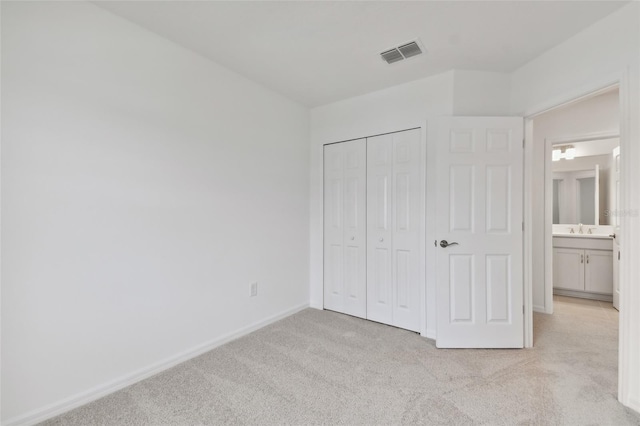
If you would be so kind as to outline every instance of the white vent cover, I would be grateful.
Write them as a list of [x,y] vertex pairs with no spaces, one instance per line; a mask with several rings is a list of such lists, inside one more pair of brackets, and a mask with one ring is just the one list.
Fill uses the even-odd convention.
[[385,51],[380,54],[383,60],[385,60],[389,64],[403,60],[423,53],[423,51],[417,41],[411,41],[400,46],[389,49]]

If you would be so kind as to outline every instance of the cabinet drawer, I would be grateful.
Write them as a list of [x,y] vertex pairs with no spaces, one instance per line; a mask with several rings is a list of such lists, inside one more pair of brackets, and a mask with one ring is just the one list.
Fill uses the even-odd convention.
[[553,236],[553,248],[557,247],[581,249],[608,250],[613,250],[613,240],[609,238],[598,238],[576,237],[557,237]]

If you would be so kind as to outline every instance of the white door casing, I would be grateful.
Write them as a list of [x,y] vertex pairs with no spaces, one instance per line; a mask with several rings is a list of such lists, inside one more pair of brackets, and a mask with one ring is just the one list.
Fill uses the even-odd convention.
[[[436,232],[439,237],[437,251],[437,347],[518,348],[523,347],[523,199],[523,119],[519,117],[446,117],[438,122],[437,156],[438,160],[438,182]],[[459,243],[443,248],[439,246],[442,240]]]
[[334,310],[362,318],[366,318],[366,159],[366,139],[351,141],[324,146],[324,308]]
[[421,178],[421,135],[420,128],[372,137],[367,139],[367,222],[368,226],[367,243],[367,318],[376,321],[415,331],[420,331],[420,289],[422,282],[420,255],[422,221],[420,204],[424,190],[424,183]]

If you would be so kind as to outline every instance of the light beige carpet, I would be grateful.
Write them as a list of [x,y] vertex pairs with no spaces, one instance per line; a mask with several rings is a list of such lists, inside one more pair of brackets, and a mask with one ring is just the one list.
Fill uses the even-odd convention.
[[410,332],[331,312],[308,309],[149,379],[49,421],[47,425],[148,425],[270,424],[559,424],[640,425],[640,416],[617,403],[617,313],[610,304],[557,297],[554,315],[535,315],[535,348],[527,350],[436,350],[434,343]]

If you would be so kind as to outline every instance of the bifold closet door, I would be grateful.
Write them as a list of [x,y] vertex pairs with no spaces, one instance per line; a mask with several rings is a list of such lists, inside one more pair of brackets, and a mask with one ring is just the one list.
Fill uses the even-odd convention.
[[367,318],[376,321],[415,331],[420,330],[420,285],[422,278],[420,267],[421,210],[420,206],[424,185],[421,178],[421,158],[420,129],[406,131],[373,137],[367,140]]
[[366,139],[351,141],[324,146],[324,308],[329,309],[366,319],[366,146]]

